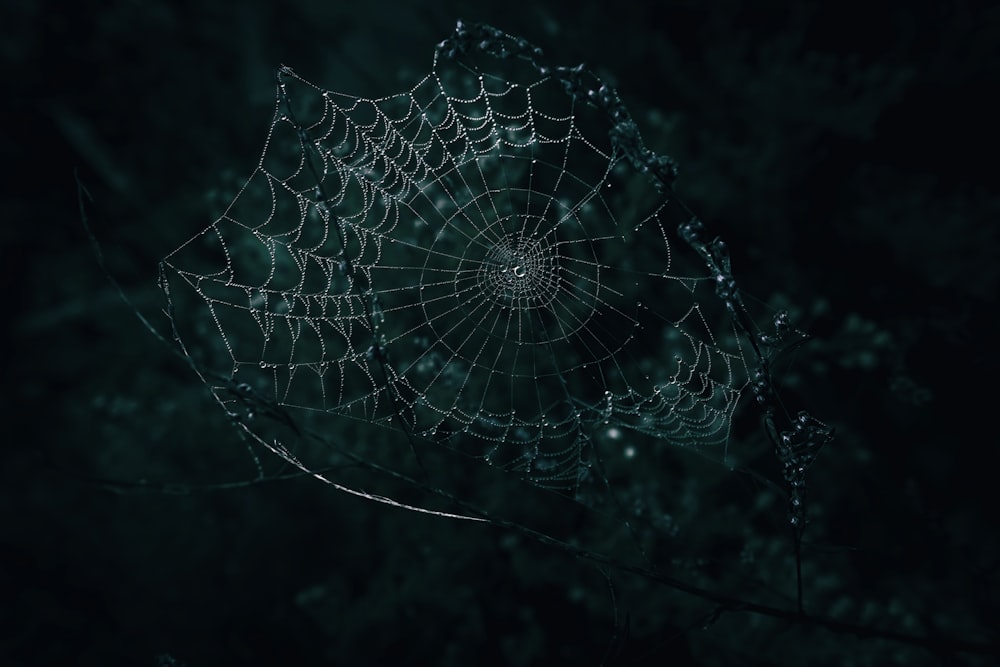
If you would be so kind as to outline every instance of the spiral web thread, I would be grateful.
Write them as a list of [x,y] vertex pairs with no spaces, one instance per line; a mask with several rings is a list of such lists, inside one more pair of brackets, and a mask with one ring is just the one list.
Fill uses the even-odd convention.
[[753,368],[732,315],[718,301],[718,273],[682,243],[687,263],[670,240],[685,207],[671,199],[668,184],[673,165],[647,151],[616,93],[588,70],[544,67],[538,49],[491,28],[460,26],[453,37],[437,47],[432,72],[403,94],[372,100],[324,90],[281,68],[275,114],[258,167],[221,217],[164,259],[164,276],[189,288],[190,312],[201,308],[200,339],[214,342],[232,378],[286,408],[340,415],[404,431],[413,439],[430,441],[511,470],[544,487],[571,488],[588,472],[595,434],[631,430],[675,446],[726,449],[732,415]]

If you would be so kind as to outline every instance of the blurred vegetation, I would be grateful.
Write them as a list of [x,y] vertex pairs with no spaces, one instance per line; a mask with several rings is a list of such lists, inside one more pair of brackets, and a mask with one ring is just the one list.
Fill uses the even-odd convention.
[[[608,664],[989,664],[967,655],[843,635],[736,611],[717,614],[715,605],[629,573],[601,567],[500,528],[419,515],[348,497],[311,479],[289,479],[274,456],[256,462],[198,380],[141,327],[98,269],[77,211],[75,171],[95,199],[90,215],[113,272],[137,307],[163,326],[155,269],[160,258],[215,219],[255,164],[273,111],[273,68],[282,63],[327,88],[370,97],[399,91],[429,70],[433,45],[449,34],[456,18],[487,22],[540,44],[555,63],[588,62],[616,85],[652,147],[679,159],[679,192],[733,250],[735,275],[762,311],[785,307],[814,339],[780,362],[779,377],[794,402],[836,426],[838,434],[809,474],[810,524],[803,558],[807,612],[917,635],[997,643],[999,548],[996,528],[995,437],[990,430],[997,372],[998,193],[991,149],[997,145],[998,12],[959,2],[858,4],[749,2],[481,3],[208,3],[108,0],[88,3],[9,2],[0,12],[7,95],[1,274],[6,290],[5,439],[0,567],[3,633],[0,661],[10,665],[323,664],[557,665]],[[661,571],[699,586],[781,607],[793,606],[794,564],[781,495],[753,478],[683,452],[660,453],[662,469],[645,466],[641,447],[634,461],[611,472],[637,527],[634,537],[617,522],[484,468],[468,479],[471,496],[490,511],[624,562],[636,560],[637,541]],[[751,406],[739,413],[731,445],[768,478],[781,478]],[[344,428],[344,437],[384,437]]]

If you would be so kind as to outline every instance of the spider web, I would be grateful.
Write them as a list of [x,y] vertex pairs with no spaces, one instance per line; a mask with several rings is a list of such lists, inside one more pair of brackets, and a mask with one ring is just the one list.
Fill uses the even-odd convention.
[[195,330],[213,364],[285,408],[342,416],[392,428],[518,473],[542,487],[573,488],[591,465],[590,443],[599,431],[630,429],[676,446],[726,450],[733,413],[749,378],[747,357],[729,315],[716,297],[715,276],[685,244],[673,245],[678,205],[654,186],[611,130],[606,113],[568,86],[566,76],[538,66],[530,57],[498,59],[453,48],[438,48],[431,72],[404,93],[374,100],[325,90],[282,68],[273,118],[259,165],[222,216],[163,260],[165,276],[190,288],[183,312],[202,323]]

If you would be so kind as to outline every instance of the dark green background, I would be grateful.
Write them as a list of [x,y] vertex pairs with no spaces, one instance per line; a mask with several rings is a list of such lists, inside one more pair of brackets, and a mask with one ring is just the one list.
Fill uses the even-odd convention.
[[[250,174],[273,110],[273,69],[281,62],[326,88],[370,97],[397,92],[430,69],[433,45],[451,33],[456,18],[488,22],[541,45],[554,63],[588,62],[615,82],[651,145],[681,162],[680,193],[733,249],[736,276],[759,312],[788,305],[814,339],[779,366],[790,396],[839,430],[809,476],[812,521],[805,556],[807,610],[817,614],[923,636],[998,642],[997,431],[997,151],[998,11],[966,3],[818,3],[720,2],[509,3],[153,2],[8,2],[0,13],[0,56],[4,65],[2,247],[4,394],[0,570],[0,663],[13,665],[296,664],[599,664],[607,651],[616,664],[963,664],[972,658],[786,625],[735,611],[709,623],[713,605],[630,575],[597,567],[500,529],[418,515],[351,498],[309,479],[253,483],[254,463],[195,378],[142,329],[98,268],[76,209],[75,170],[95,199],[89,214],[112,271],[138,307],[160,324],[157,260],[222,213],[219,189]],[[649,512],[670,510],[677,531],[658,545],[655,563],[674,577],[787,607],[792,572],[782,504],[742,475],[681,455],[656,488],[617,482]],[[519,481],[482,474],[475,500],[500,513],[629,562],[620,523],[614,538],[556,497],[530,494]],[[738,420],[732,448],[761,446],[755,415],[749,405]],[[762,455],[759,471],[777,480],[775,466]],[[147,481],[157,492],[120,492]]]

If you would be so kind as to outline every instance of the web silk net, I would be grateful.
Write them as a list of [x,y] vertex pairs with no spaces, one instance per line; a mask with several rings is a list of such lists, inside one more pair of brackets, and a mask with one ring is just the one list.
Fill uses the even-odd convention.
[[[215,388],[221,397],[235,384],[299,419],[336,416],[387,429],[374,434],[403,431],[412,444],[431,443],[515,473],[539,486],[571,490],[596,460],[593,443],[600,434],[634,432],[663,444],[725,454],[735,407],[761,365],[738,297],[725,291],[729,271],[722,244],[706,241],[704,229],[672,195],[673,163],[645,148],[636,125],[614,90],[586,68],[548,67],[533,46],[487,26],[462,26],[437,48],[430,73],[402,94],[372,100],[321,89],[284,67],[279,73],[275,113],[258,166],[222,216],[163,260],[162,272],[174,315],[197,323],[184,342],[202,350],[201,362],[233,381]],[[399,456],[408,454],[406,439],[400,439]]]

